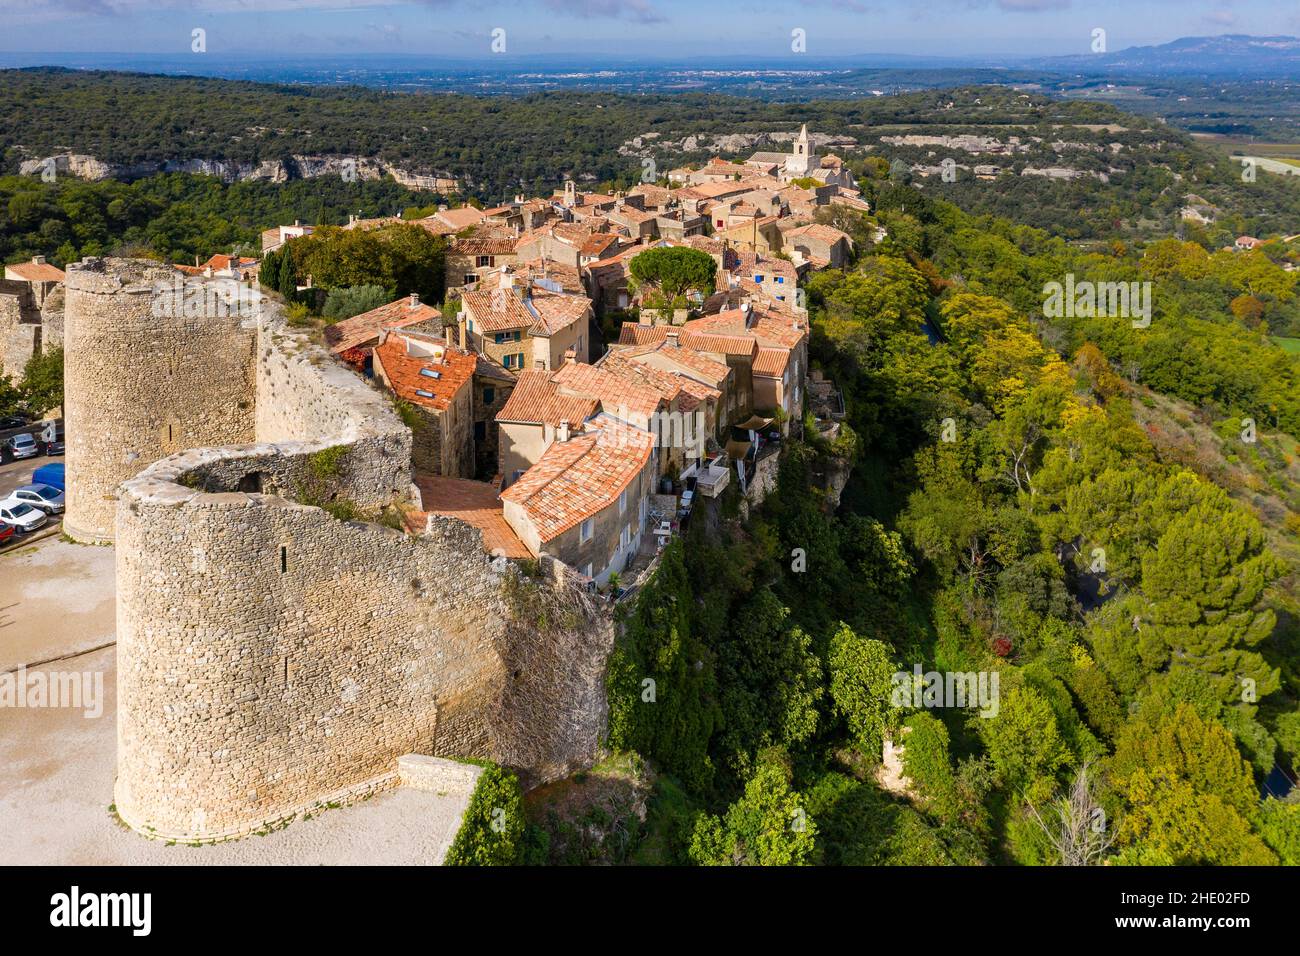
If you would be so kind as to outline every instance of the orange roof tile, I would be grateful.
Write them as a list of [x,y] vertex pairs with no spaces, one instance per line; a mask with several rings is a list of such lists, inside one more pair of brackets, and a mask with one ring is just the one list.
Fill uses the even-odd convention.
[[[400,334],[388,334],[374,350],[377,374],[381,371],[393,392],[406,401],[441,411],[448,408],[462,388],[467,387],[477,367],[477,354],[417,339],[409,340]],[[421,346],[432,349],[436,355],[422,354],[418,350]],[[410,351],[410,343],[415,343],[417,351]]]
[[613,504],[650,461],[654,440],[649,433],[602,415],[592,420],[584,431],[563,442],[553,442],[532,467],[500,496],[503,500],[521,504],[542,541],[550,541]]
[[15,274],[22,280],[32,282],[51,282],[64,281],[65,273],[56,267],[45,263],[29,262],[6,265],[5,270]]
[[412,307],[410,297],[405,296],[388,304],[335,323],[325,328],[324,334],[331,351],[336,354],[352,348],[363,347],[377,340],[383,328],[399,328],[426,321],[440,320],[443,314],[436,308],[419,303]]
[[498,422],[510,422],[557,425],[565,421],[575,426],[599,411],[599,403],[594,397],[561,393],[560,385],[551,381],[549,372],[542,369],[525,369],[520,371],[514,390],[494,419]]

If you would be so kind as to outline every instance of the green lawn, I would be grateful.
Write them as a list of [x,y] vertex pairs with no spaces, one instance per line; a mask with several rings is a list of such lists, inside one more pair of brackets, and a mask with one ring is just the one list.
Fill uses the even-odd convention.
[[1274,342],[1286,351],[1292,354],[1300,354],[1300,338],[1273,337]]

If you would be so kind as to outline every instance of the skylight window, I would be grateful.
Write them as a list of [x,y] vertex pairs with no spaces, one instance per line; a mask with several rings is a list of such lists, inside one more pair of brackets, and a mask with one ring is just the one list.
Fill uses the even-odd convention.
[[417,389],[415,394],[420,397],[431,399],[435,397],[433,393],[423,389]]
[[423,376],[435,379],[440,379],[441,375],[441,372],[427,367],[421,367],[419,374]]

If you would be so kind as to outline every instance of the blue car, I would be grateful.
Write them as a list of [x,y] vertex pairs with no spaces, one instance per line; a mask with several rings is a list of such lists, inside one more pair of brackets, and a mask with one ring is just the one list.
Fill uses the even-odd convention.
[[65,491],[64,462],[46,464],[34,470],[31,483],[49,485],[53,486],[61,491]]

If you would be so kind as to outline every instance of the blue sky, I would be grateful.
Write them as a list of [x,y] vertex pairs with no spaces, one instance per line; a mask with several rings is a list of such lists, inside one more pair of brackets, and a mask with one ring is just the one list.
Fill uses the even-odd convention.
[[330,56],[385,52],[474,58],[489,55],[492,29],[504,28],[508,54],[628,51],[633,56],[788,55],[792,29],[805,29],[809,56],[877,53],[934,55],[1087,53],[1094,27],[1106,28],[1110,50],[1192,36],[1230,33],[1300,35],[1300,6],[1290,0],[871,0],[419,0],[398,3],[382,0],[0,0],[5,27],[0,37],[0,52],[117,52],[190,56],[191,30],[206,29],[208,56]]

